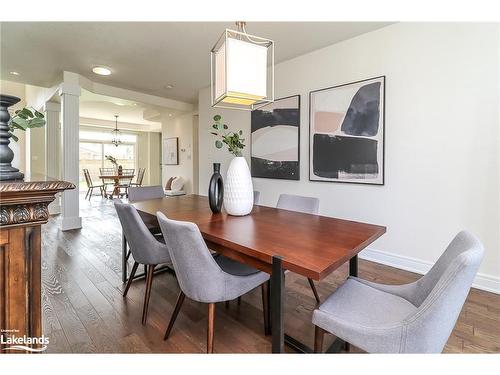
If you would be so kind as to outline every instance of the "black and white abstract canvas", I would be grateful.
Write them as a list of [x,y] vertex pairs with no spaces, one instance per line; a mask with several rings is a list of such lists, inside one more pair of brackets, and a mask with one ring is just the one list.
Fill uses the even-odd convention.
[[384,108],[385,76],[375,78],[310,92],[310,181],[316,181],[345,182],[384,185]]
[[251,116],[251,169],[252,177],[272,178],[279,179],[300,180],[300,174],[299,156],[300,144],[300,96],[298,95],[277,100],[257,110],[252,111]]

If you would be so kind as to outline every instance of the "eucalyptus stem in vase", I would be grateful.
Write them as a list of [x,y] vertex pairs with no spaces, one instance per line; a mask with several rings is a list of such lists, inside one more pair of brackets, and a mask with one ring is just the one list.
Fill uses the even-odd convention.
[[250,171],[246,160],[242,155],[242,151],[245,147],[243,135],[243,131],[241,130],[234,132],[229,130],[229,128],[223,121],[221,116],[217,114],[213,118],[214,122],[210,130],[211,134],[216,137],[215,145],[217,149],[223,148],[225,143],[230,154],[235,156],[230,163],[224,183],[224,208],[228,214],[236,216],[241,216],[249,214],[253,207],[253,186]]

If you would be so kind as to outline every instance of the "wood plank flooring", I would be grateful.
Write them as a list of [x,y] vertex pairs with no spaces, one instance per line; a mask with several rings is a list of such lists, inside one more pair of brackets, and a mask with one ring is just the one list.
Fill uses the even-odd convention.
[[[140,325],[145,285],[143,280],[134,281],[126,298],[121,297],[124,286],[121,281],[121,229],[111,201],[95,196],[90,203],[81,199],[82,229],[64,232],[60,231],[60,217],[53,217],[42,228],[42,285],[43,333],[50,338],[48,353],[204,353],[206,349],[206,305],[186,300],[168,341],[163,341],[163,335],[174,307],[179,290],[175,276],[166,272],[154,277],[147,326]],[[241,306],[233,301],[228,309],[222,304],[216,305],[215,342],[215,353],[271,353],[271,338],[264,336],[260,287],[242,297]],[[500,295],[473,289],[469,295],[456,326],[445,348],[447,353],[500,353]],[[286,331],[304,343],[313,346],[314,328],[311,322],[311,314],[316,304],[306,278],[289,273],[286,280]],[[359,276],[379,282],[400,284],[415,281],[419,275],[366,261],[359,260]],[[345,265],[317,285],[321,297],[325,298],[345,280],[348,269]],[[325,347],[334,340],[332,335],[325,336]],[[350,352],[361,352],[356,347]]]

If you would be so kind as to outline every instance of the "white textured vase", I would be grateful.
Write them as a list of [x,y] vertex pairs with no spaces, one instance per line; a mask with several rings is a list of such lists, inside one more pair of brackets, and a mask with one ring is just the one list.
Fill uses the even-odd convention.
[[241,216],[249,214],[253,207],[253,186],[250,171],[247,163],[244,157],[234,157],[229,166],[224,184],[224,200],[223,202],[225,210],[228,214],[236,216]]

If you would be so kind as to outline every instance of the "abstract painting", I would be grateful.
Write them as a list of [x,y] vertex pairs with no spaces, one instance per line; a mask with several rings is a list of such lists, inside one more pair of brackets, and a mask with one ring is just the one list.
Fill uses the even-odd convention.
[[166,165],[177,165],[179,164],[178,157],[178,140],[177,136],[172,138],[167,138],[163,140],[163,164]]
[[251,173],[253,177],[296,180],[300,179],[299,153],[300,147],[300,96],[296,95],[276,100],[272,103],[251,112]]
[[345,182],[384,185],[384,128],[385,76],[374,78],[310,92],[310,155],[309,178],[312,181]]

